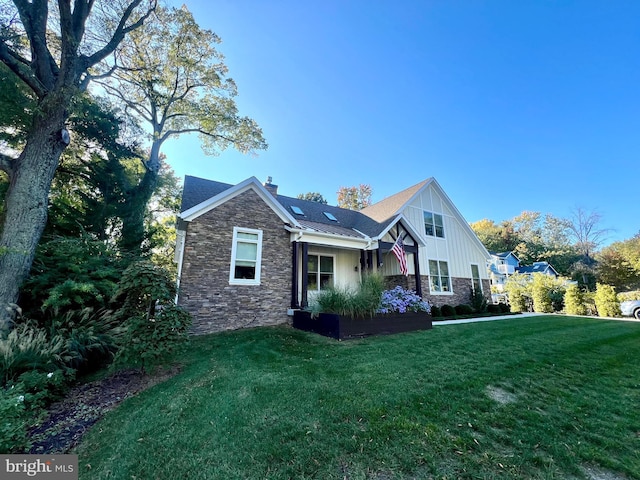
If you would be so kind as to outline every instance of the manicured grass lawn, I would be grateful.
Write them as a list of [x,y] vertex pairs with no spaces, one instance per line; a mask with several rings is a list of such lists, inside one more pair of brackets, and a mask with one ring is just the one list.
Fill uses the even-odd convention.
[[461,325],[437,326],[430,331],[340,342],[285,327],[255,329],[195,338],[188,352],[180,358],[185,365],[182,374],[127,401],[96,425],[78,448],[81,479],[155,479],[403,479],[640,478],[640,323],[546,316]]

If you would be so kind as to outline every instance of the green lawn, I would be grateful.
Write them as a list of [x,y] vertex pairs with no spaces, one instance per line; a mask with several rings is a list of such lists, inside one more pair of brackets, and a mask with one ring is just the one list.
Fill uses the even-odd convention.
[[78,449],[81,479],[157,479],[405,479],[640,478],[640,323],[549,316],[436,327],[431,331],[340,342],[285,327],[254,329],[196,338],[181,359],[185,366],[180,375],[127,401],[92,428]]

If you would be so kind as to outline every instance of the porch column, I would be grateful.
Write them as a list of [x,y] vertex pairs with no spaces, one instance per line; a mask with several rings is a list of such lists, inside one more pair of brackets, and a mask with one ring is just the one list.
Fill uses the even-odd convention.
[[300,307],[299,303],[298,294],[298,281],[299,263],[298,259],[299,247],[299,242],[292,242],[292,268],[291,291],[291,308],[296,309]]
[[418,296],[422,297],[422,291],[421,278],[419,262],[419,254],[418,256],[419,248],[417,244],[415,246],[415,252],[413,253],[414,263],[415,278],[416,288],[416,292]]
[[304,242],[302,244],[302,292],[301,307],[303,308],[308,306],[308,243]]

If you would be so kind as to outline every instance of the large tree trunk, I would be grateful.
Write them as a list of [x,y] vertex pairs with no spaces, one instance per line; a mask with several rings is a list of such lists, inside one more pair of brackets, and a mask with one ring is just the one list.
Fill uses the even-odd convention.
[[121,239],[121,249],[135,255],[140,255],[142,252],[142,244],[145,238],[144,223],[147,207],[151,198],[157,187],[160,168],[160,159],[159,154],[161,143],[156,141],[152,145],[148,161],[146,165],[146,171],[140,183],[130,190],[127,195],[128,211],[127,216],[123,218],[123,223]]
[[4,224],[0,237],[0,330],[6,330],[16,314],[10,304],[18,303],[19,288],[28,276],[35,254],[36,247],[46,224],[49,190],[62,152],[66,146],[61,137],[61,133],[66,117],[64,102],[58,101],[54,106],[51,98],[38,105],[42,114],[35,118],[24,149],[14,166],[5,200],[6,206]]

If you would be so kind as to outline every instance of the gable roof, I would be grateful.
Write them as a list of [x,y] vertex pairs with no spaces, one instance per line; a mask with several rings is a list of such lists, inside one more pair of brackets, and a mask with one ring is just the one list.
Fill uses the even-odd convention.
[[230,184],[189,176],[185,176],[180,219],[189,221],[221,203],[238,194],[238,190],[250,186],[260,194],[263,198],[283,219],[286,224],[312,232],[358,239],[381,239],[396,223],[401,222],[405,228],[420,245],[425,245],[422,237],[402,215],[403,209],[431,184],[447,203],[460,223],[467,231],[478,248],[489,258],[489,253],[435,179],[431,177],[360,211],[351,210],[307,200],[279,195],[273,196],[254,176],[235,186]]
[[395,194],[361,210],[361,213],[379,222],[382,222],[396,215],[416,196],[430,183],[434,180],[432,177],[415,185]]
[[[280,217],[282,221],[289,224],[298,226],[300,224],[291,215],[255,177],[251,177],[240,183],[223,189],[217,194],[183,211],[179,215],[179,219],[188,222],[211,210],[217,206],[242,193],[252,190]],[[215,191],[226,184],[215,183],[219,185],[214,185],[210,191]],[[202,188],[197,194],[202,196]],[[202,187],[200,181],[195,183]]]
[[[265,189],[255,177],[251,177],[253,187],[259,186],[265,193],[268,199],[278,204],[288,217],[287,223],[296,226],[300,226],[312,231],[362,239],[377,237],[380,233],[385,231],[399,220],[393,218],[383,222],[378,222],[360,212],[324,204],[317,202],[279,195],[274,196]],[[185,176],[181,206],[180,218],[188,221],[200,215],[211,208],[237,194],[238,187],[247,183],[247,181],[235,185],[189,176]],[[304,214],[298,214],[292,207],[298,207]],[[332,215],[336,220],[332,220],[325,213]]]
[[398,193],[384,199],[371,206],[367,207],[360,212],[380,222],[401,214],[405,207],[409,205],[414,199],[430,186],[434,187],[447,204],[454,214],[459,223],[486,258],[490,258],[490,254],[470,226],[442,188],[434,178],[431,177],[423,181]]

